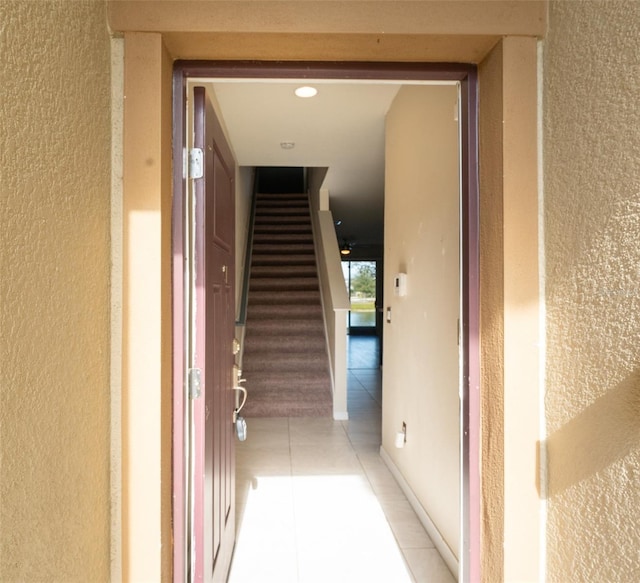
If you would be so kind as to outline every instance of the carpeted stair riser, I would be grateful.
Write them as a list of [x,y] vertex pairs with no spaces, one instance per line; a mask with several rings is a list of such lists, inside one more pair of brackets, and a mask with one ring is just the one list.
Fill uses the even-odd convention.
[[[329,417],[331,414],[330,406],[326,405],[318,406],[302,407],[297,404],[299,402],[294,400],[290,402],[283,402],[282,406],[282,410],[287,412],[287,417]],[[271,405],[272,399],[268,399],[264,404],[262,401],[254,405],[252,417],[264,418],[275,417],[282,417],[283,415],[273,409]]]
[[272,225],[290,225],[303,226],[309,229],[311,229],[310,217],[302,215],[287,215],[279,213],[280,214],[272,214],[265,216],[255,216],[255,226]]
[[[289,399],[284,400],[279,391],[275,391],[263,390],[257,395],[252,406],[254,412],[252,417],[282,417],[284,411],[288,417],[329,417],[331,414],[331,405],[323,398],[315,399],[308,394],[299,394],[293,391]],[[273,404],[277,400],[281,405],[278,409],[274,409]]]
[[310,222],[310,216],[308,210],[302,207],[298,208],[278,207],[264,207],[260,208],[256,208],[260,216],[255,219],[259,218],[261,222],[276,221],[282,219],[289,220],[293,220],[295,219],[303,221]]
[[[298,224],[290,225],[283,225],[281,224],[275,225],[269,224],[271,225],[256,225],[254,232],[254,237],[259,236],[257,237],[268,235],[284,235],[289,238],[289,241],[293,241],[292,236],[306,237],[306,240],[312,239],[312,235],[307,226]],[[286,242],[288,238],[282,238],[280,240]],[[274,241],[278,240],[277,238],[271,239]]]
[[307,204],[307,197],[305,194],[295,193],[260,193],[259,195],[258,202],[273,201],[277,201],[281,203],[284,201],[303,201]]
[[243,412],[246,416],[330,416],[332,409],[331,386],[322,311],[308,201],[305,195],[259,195],[256,207],[246,331],[244,348],[243,373],[247,380],[248,399]]
[[247,375],[258,372],[262,373],[271,372],[295,372],[302,369],[305,373],[318,373],[322,376],[326,371],[327,362],[325,354],[315,354],[306,352],[304,353],[287,353],[260,358],[253,359],[252,364],[245,364],[243,370],[244,374]]
[[[263,278],[250,279],[250,286],[252,291],[275,291],[282,290],[282,278],[272,277],[271,278],[263,277]],[[307,277],[301,277],[299,278],[287,278],[286,285],[287,291],[299,291],[303,290],[318,291],[318,282],[317,278]]]
[[291,256],[302,256],[306,255],[315,257],[313,244],[313,240],[311,236],[304,236],[304,239],[286,240],[270,240],[266,241],[262,240],[256,241],[254,239],[253,251],[252,255],[254,259],[267,255],[278,256],[285,258]]
[[[289,402],[297,400],[299,406],[311,405],[324,404],[325,400],[323,396],[317,392],[311,391],[304,391],[296,389],[292,389],[289,395]],[[268,404],[273,398],[277,398],[279,395],[278,389],[263,388],[258,395],[255,396],[256,403],[260,401]]]
[[266,338],[255,335],[245,338],[245,350],[250,350],[255,356],[259,353],[263,355],[303,352],[311,351],[322,352],[326,347],[324,335],[305,336],[304,343],[300,342],[300,336],[284,332],[281,334],[274,334]]
[[[251,279],[252,281],[257,279],[278,277],[283,278],[302,278],[306,277],[311,278],[317,278],[317,270],[315,265],[280,265],[276,266],[252,266],[251,271]],[[286,288],[286,282],[283,282],[283,288]]]
[[295,304],[291,305],[273,304],[253,304],[248,307],[248,317],[252,320],[283,320],[287,318],[294,320],[315,320],[322,317],[323,312],[321,306],[317,305],[313,305]]
[[276,244],[258,243],[254,239],[253,252],[253,257],[256,258],[265,255],[271,255],[276,254],[281,256],[303,254],[310,254],[315,257],[314,252],[314,248],[312,243],[298,243],[294,245],[290,244]]
[[272,234],[255,232],[253,240],[255,247],[256,243],[258,246],[264,243],[271,245],[278,245],[282,247],[288,247],[297,252],[296,245],[301,244],[313,245],[313,238],[311,233],[284,233]]
[[302,265],[315,266],[315,256],[312,254],[293,254],[289,255],[269,254],[261,254],[259,255],[254,255],[252,262],[252,266],[268,266],[287,265],[293,263],[297,265]]
[[[321,377],[317,375],[312,378],[309,374],[299,373],[293,373],[286,371],[277,373],[254,375],[256,377],[251,380],[251,387],[247,386],[249,397],[246,403],[247,407],[254,397],[259,397],[261,393],[265,391],[279,392],[285,397],[288,393],[288,399],[293,394],[300,396],[308,396],[309,400],[318,400],[325,399],[324,390],[330,391],[330,384],[327,378]],[[274,409],[277,409],[278,404],[274,402]],[[247,376],[247,385],[250,379]],[[250,410],[245,413],[252,413]]]

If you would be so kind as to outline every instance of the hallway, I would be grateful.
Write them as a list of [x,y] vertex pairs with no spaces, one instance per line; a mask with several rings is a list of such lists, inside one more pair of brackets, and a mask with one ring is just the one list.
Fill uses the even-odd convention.
[[248,440],[237,444],[237,543],[229,583],[336,583],[342,581],[352,583],[451,583],[455,580],[440,557],[397,483],[379,456],[381,425],[381,378],[377,338],[352,335],[349,339],[349,364],[348,379],[349,421],[334,421],[328,418],[254,418],[248,420]]

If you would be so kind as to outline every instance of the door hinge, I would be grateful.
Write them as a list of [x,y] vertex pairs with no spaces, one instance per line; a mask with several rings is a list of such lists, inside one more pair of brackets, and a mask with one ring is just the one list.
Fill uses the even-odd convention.
[[199,148],[193,148],[189,150],[189,179],[198,179],[203,177],[204,173],[204,161],[203,150]]
[[188,378],[188,382],[189,396],[192,400],[200,397],[202,392],[201,369],[197,368],[192,368],[194,369],[189,369]]

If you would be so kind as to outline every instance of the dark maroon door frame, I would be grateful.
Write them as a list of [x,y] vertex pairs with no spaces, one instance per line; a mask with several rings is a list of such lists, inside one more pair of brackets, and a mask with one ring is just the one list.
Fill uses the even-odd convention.
[[462,306],[463,386],[462,409],[462,555],[460,559],[460,581],[478,581],[480,577],[480,490],[479,465],[480,389],[479,302],[479,223],[477,69],[474,65],[449,63],[395,63],[208,61],[177,61],[174,68],[173,99],[173,258],[173,364],[174,368],[173,445],[174,581],[180,581],[184,563],[183,546],[185,536],[182,513],[185,493],[181,478],[184,474],[184,421],[185,405],[183,395],[184,374],[183,303],[183,224],[187,181],[182,172],[185,143],[185,105],[187,80],[195,78],[280,79],[311,79],[426,81],[459,81],[461,86],[461,142],[462,182],[461,186]]

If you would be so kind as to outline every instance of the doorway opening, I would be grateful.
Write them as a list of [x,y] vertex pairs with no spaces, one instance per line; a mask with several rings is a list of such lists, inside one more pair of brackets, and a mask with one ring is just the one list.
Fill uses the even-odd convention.
[[[270,63],[239,65],[235,63],[193,63],[177,63],[174,101],[175,113],[175,160],[182,161],[185,130],[184,101],[186,79],[197,77],[212,79],[225,78],[275,80],[284,78],[295,79],[378,79],[384,81],[431,82],[454,82],[460,85],[461,139],[461,266],[462,276],[460,337],[461,353],[460,422],[461,466],[461,545],[458,553],[460,581],[470,580],[479,570],[479,517],[478,498],[479,486],[477,461],[479,414],[477,399],[469,390],[469,386],[479,386],[479,357],[477,343],[478,319],[478,228],[477,155],[476,132],[476,75],[474,67],[465,65],[401,64],[374,64]],[[174,216],[183,217],[184,176],[176,176]],[[187,461],[178,457],[184,448],[179,435],[174,435],[174,453],[178,454],[176,461],[177,477],[183,476],[188,466]],[[181,220],[174,220],[174,243],[185,236],[179,224]],[[184,414],[184,410],[174,406],[174,416]],[[176,500],[174,515],[180,512],[180,500]],[[176,540],[176,552],[180,552],[180,540]],[[174,167],[182,168],[181,162]]]
[[342,260],[343,273],[349,297],[350,306],[347,323],[349,335],[373,335],[377,333],[376,311],[378,304],[378,294],[377,261],[355,260]]

